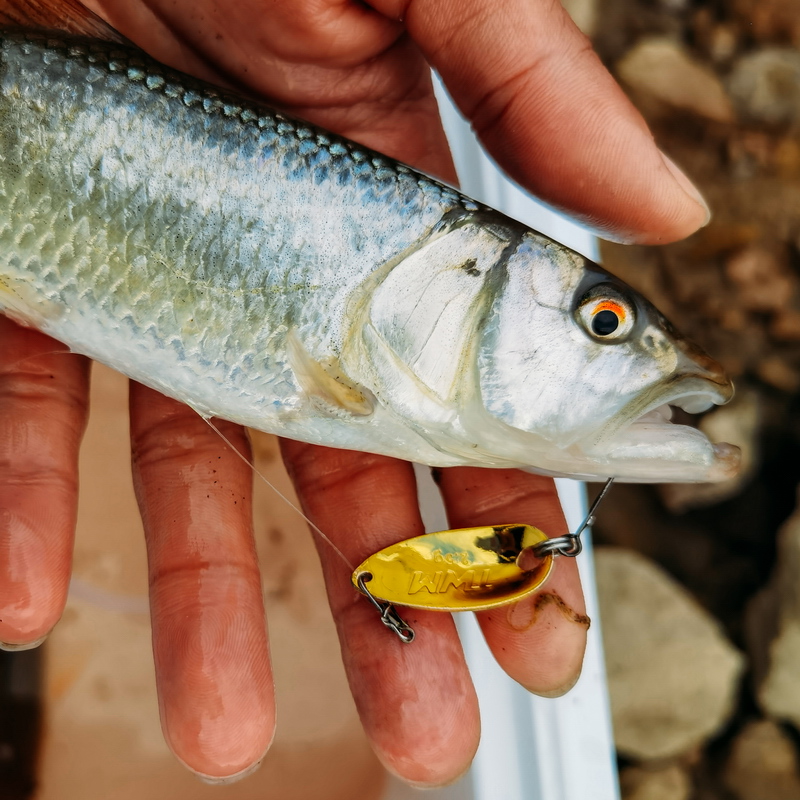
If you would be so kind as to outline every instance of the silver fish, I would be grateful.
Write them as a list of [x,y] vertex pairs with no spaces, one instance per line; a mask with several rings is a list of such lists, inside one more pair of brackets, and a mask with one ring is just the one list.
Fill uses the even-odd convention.
[[268,432],[325,445],[383,453],[436,466],[521,467],[548,474],[641,481],[715,481],[736,473],[737,448],[712,444],[697,430],[669,423],[670,403],[695,413],[731,399],[732,386],[716,363],[680,338],[655,308],[624,284],[571,250],[407,166],[315,127],[184,76],[119,45],[22,33],[4,33],[0,41],[0,306],[6,314],[193,407],[203,416],[221,416]]

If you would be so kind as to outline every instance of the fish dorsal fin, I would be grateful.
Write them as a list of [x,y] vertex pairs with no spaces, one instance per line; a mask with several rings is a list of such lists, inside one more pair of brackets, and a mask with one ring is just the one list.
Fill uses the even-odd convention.
[[323,364],[311,356],[300,341],[294,331],[289,331],[286,341],[290,365],[300,386],[317,410],[331,416],[350,416],[363,417],[370,416],[374,410],[374,399],[369,391],[348,380],[334,363]]
[[449,401],[458,391],[474,338],[476,327],[488,308],[493,293],[488,287],[493,268],[500,263],[510,242],[503,229],[467,222],[432,240],[407,256],[395,266],[375,289],[368,313],[370,325],[383,341],[421,382],[439,398]]

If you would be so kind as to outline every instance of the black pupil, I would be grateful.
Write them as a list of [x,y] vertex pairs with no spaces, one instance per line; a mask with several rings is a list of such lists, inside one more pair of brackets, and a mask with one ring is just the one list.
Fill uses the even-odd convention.
[[593,317],[592,322],[592,329],[595,334],[599,336],[606,336],[614,332],[619,327],[619,318],[615,312],[608,310],[602,310]]

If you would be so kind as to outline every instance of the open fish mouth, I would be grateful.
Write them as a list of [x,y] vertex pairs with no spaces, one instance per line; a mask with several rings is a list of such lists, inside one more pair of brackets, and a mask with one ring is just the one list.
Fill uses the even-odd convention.
[[667,482],[713,482],[727,479],[737,475],[740,463],[740,449],[728,443],[712,443],[702,431],[690,426],[673,422],[673,408],[679,408],[690,414],[700,414],[716,406],[726,404],[733,396],[733,386],[727,379],[715,380],[703,375],[690,375],[675,381],[668,389],[639,409],[628,408],[618,415],[617,420],[635,414],[631,422],[619,425],[613,433],[601,436],[590,449],[593,455],[602,456],[609,466],[609,472],[627,481],[640,482],[662,481]]

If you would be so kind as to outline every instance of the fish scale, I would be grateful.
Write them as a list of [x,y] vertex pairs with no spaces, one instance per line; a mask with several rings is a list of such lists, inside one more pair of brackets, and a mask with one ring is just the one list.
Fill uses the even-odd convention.
[[[708,358],[688,349],[646,300],[577,254],[419,172],[340,137],[185,76],[115,44],[20,32],[0,33],[0,309],[201,412],[306,441],[383,453],[436,465],[521,466],[546,473],[642,480],[719,478],[735,468],[732,453],[665,421],[645,447],[636,438],[652,436],[653,414],[638,428],[636,420],[673,398],[707,405],[730,397],[730,385]],[[597,338],[585,314],[599,286],[626,307],[635,325],[623,337]]]
[[[132,68],[119,50],[98,45],[69,47],[57,40],[36,41],[5,40],[3,83],[6,94],[18,91],[53,96],[74,104],[101,104],[107,108],[136,108],[136,115],[151,114],[172,95],[173,102],[161,112],[178,116],[173,125],[186,133],[180,142],[195,150],[216,149],[224,157],[204,161],[184,152],[175,162],[196,164],[197,180],[204,186],[226,185],[221,202],[227,220],[243,213],[234,204],[253,189],[254,175],[237,173],[236,160],[249,164],[261,131],[265,147],[280,147],[283,160],[295,163],[295,168],[307,169],[306,157],[321,148],[317,140],[309,151],[311,129],[298,127],[276,115],[248,113],[245,129],[225,117],[244,114],[239,104],[212,97],[207,112],[200,114],[188,112],[202,97],[201,91],[182,88],[174,77],[160,85],[151,81],[151,94],[165,88],[165,96],[142,95],[139,80],[145,76],[143,59],[134,59]],[[208,225],[200,234],[186,229],[195,215],[179,213],[180,203],[170,206],[165,201],[143,202],[147,187],[129,183],[126,190],[108,195],[106,184],[97,181],[85,207],[100,209],[107,218],[122,218],[144,208],[142,234],[155,253],[164,252],[177,257],[171,267],[190,276],[227,284],[227,288],[244,288],[275,282],[276,259],[269,261],[270,275],[264,276],[264,264],[252,258],[254,247],[242,258],[241,226]],[[73,198],[85,194],[87,174],[79,170],[87,152],[97,149],[86,144],[99,138],[90,115],[67,107],[57,114],[13,120],[21,128],[24,121],[45,123],[55,149],[62,148],[67,156],[77,153],[71,173]],[[267,233],[280,240],[273,249],[286,257],[288,270],[305,271],[302,247],[292,247],[303,232],[295,225],[293,233],[276,227]],[[341,182],[348,186],[357,179],[347,168],[358,165],[359,172],[370,168],[360,153],[353,160],[351,149],[336,142]],[[362,189],[370,198],[385,204],[392,179],[399,176],[382,163],[378,180]],[[34,184],[47,185],[47,181],[21,171],[17,183],[5,191],[12,204]],[[135,259],[130,242],[123,240],[105,248],[107,257],[116,255],[121,266]],[[31,163],[43,144],[30,140],[17,145],[18,163]],[[132,120],[128,131],[120,121],[119,131],[139,143],[145,141],[142,130],[168,130],[169,126],[137,126]],[[443,195],[432,183],[423,190],[416,184],[418,206],[431,207],[431,195]],[[144,152],[149,161],[163,145],[169,153],[176,140],[165,136],[166,142],[151,141]],[[103,154],[122,165],[137,161],[125,149]],[[145,284],[156,278],[151,268],[161,266],[155,258],[141,277]],[[72,239],[76,231],[61,225],[61,238]],[[142,293],[135,296],[118,284],[127,300],[142,300]],[[73,214],[81,205],[68,200],[63,209]],[[98,282],[96,293],[103,296],[111,287]],[[92,172],[103,169],[102,164],[83,164]],[[230,186],[239,183],[238,197],[231,197]],[[404,188],[400,205],[407,205],[408,187]],[[457,196],[453,193],[445,210],[449,210]],[[442,211],[427,214],[434,222]],[[59,125],[68,120],[74,129],[68,136],[69,125]],[[398,250],[412,239],[404,236]],[[270,159],[270,150],[262,153],[262,160]],[[65,52],[76,61],[57,57]],[[52,220],[43,224],[53,231]],[[30,110],[19,106],[20,115]],[[96,271],[94,262],[87,267]]]

